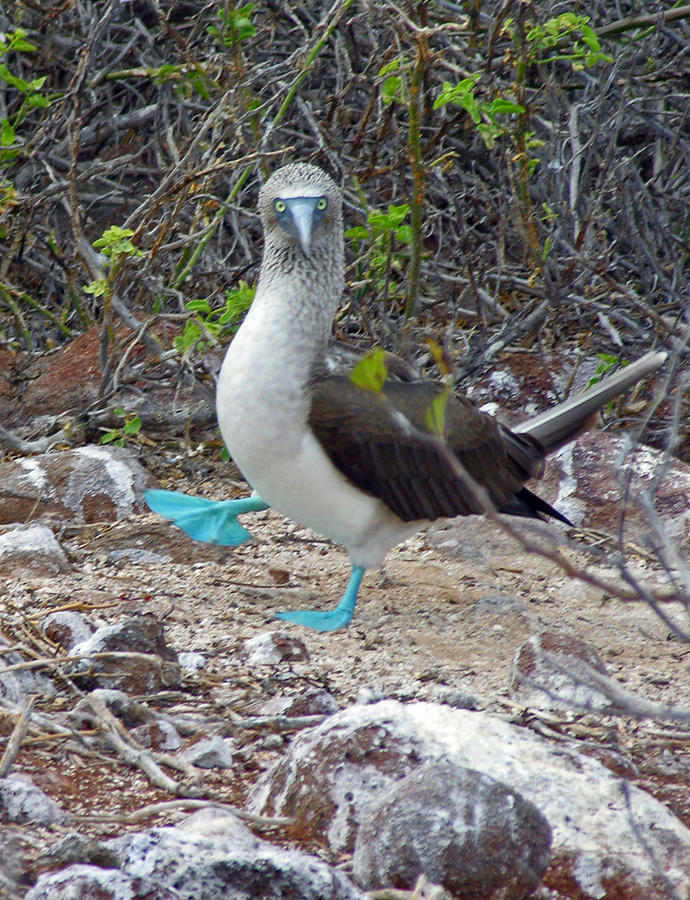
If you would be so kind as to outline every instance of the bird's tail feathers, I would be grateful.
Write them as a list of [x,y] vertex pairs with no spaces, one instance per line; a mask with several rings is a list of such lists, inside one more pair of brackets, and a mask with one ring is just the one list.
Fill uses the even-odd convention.
[[657,369],[665,362],[668,354],[664,351],[652,351],[581,393],[562,402],[551,409],[513,428],[514,432],[530,435],[538,440],[548,452],[554,451],[594,424],[597,418],[599,410],[608,402]]

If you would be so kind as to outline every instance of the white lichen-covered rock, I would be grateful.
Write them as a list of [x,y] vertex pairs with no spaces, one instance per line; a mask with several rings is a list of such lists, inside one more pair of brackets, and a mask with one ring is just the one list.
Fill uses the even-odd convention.
[[603,713],[616,710],[616,706],[602,691],[591,675],[607,676],[605,665],[592,645],[573,635],[559,632],[543,632],[530,638],[517,650],[512,663],[510,688],[512,698],[526,706],[564,710],[578,709]]
[[42,874],[34,886],[26,895],[25,900],[97,900],[164,900],[179,900],[180,896],[176,891],[149,880],[130,876],[115,869],[105,869],[93,865],[77,864],[68,867],[58,872]]
[[543,882],[548,886],[570,889],[597,900],[666,900],[672,888],[682,900],[690,896],[690,832],[667,808],[645,792],[625,782],[597,761],[564,744],[554,746],[536,735],[487,714],[428,703],[403,704],[390,700],[370,705],[350,707],[297,736],[286,756],[260,780],[250,798],[250,808],[256,813],[296,817],[288,834],[307,843],[326,840],[333,853],[351,851],[365,810],[377,795],[427,761],[445,758],[494,778],[532,802],[548,820],[553,836],[551,861]]
[[138,461],[135,454],[125,448],[95,445],[88,445],[77,449],[43,454],[0,464],[0,480],[6,492],[0,511],[0,522],[7,523],[48,518],[82,523],[120,520],[145,509],[142,498],[144,489],[155,486],[155,481]]
[[31,823],[41,825],[65,824],[69,821],[69,817],[62,808],[35,785],[27,775],[13,773],[0,780],[0,821],[22,824]]
[[68,651],[77,644],[88,639],[96,630],[96,625],[83,613],[73,610],[58,610],[47,615],[41,624],[41,630],[47,638]]
[[281,900],[287,896],[305,900],[366,900],[366,895],[357,890],[345,876],[316,858],[295,850],[282,849],[256,837],[230,812],[211,808],[191,815],[182,826],[153,828],[147,831],[130,834],[108,841],[105,846],[122,872],[160,885],[164,888],[174,887],[178,897],[187,900]]
[[178,687],[180,682],[180,669],[175,651],[166,643],[162,623],[153,614],[147,613],[142,615],[132,616],[120,622],[99,628],[88,638],[72,647],[70,655],[85,657],[72,665],[75,671],[87,673],[96,685],[137,694],[151,693],[166,687]]
[[19,525],[0,535],[0,578],[13,578],[30,575],[45,577],[67,572],[69,568],[68,560],[50,528],[39,523],[29,525]]
[[[28,668],[24,669],[19,668],[12,671],[0,672],[0,706],[17,713],[21,711],[30,694],[34,694],[40,697],[52,697],[55,693],[55,687],[52,681],[38,670]],[[12,651],[0,653],[0,668],[19,665],[26,662],[26,657],[18,651]],[[10,645],[0,637],[0,649],[4,649]]]
[[557,487],[557,495],[551,502],[577,525],[617,534],[622,508],[626,505],[623,533],[624,540],[631,540],[637,545],[644,544],[644,536],[651,535],[653,545],[659,544],[659,537],[655,535],[646,512],[635,500],[648,495],[666,535],[671,542],[687,547],[690,543],[690,466],[677,459],[669,460],[665,452],[644,446],[632,448],[628,438],[592,430],[563,448],[550,459],[546,480]]
[[186,749],[182,755],[186,762],[201,768],[229,768],[232,764],[232,751],[229,742],[217,735],[210,738],[201,739]]
[[249,666],[277,665],[285,661],[291,662],[308,660],[309,656],[306,646],[301,638],[292,636],[282,632],[272,631],[257,635],[244,641],[243,647]]
[[412,890],[421,873],[450,892],[456,898],[480,897],[484,900],[527,897],[539,884],[550,860],[551,830],[545,818],[534,805],[503,784],[472,769],[460,766],[448,759],[424,764],[377,796],[364,813],[356,838],[352,872],[357,883],[368,890],[390,887]]

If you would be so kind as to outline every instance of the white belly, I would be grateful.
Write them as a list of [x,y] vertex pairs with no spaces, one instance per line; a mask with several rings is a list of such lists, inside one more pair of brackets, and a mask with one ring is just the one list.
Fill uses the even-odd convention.
[[253,460],[238,464],[252,486],[269,505],[300,524],[304,525],[346,547],[353,564],[368,567],[379,567],[390,548],[418,530],[421,523],[404,523],[379,500],[358,490],[335,468],[317,440],[309,431],[304,431],[298,452],[294,455],[276,457],[255,468]]

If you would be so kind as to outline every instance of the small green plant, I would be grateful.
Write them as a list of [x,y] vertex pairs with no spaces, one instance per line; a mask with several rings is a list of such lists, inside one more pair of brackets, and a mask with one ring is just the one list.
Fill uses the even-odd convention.
[[[406,223],[410,210],[409,204],[405,203],[398,205],[389,205],[386,211],[370,210],[367,215],[367,226],[356,226],[345,231],[346,237],[354,243],[354,248],[357,259],[357,277],[362,292],[371,289],[385,296],[388,292],[392,276],[398,273],[403,268],[400,256],[401,249],[408,250],[411,240],[410,225]],[[360,254],[360,242],[369,242],[369,249],[365,252]]]
[[396,102],[404,103],[404,80],[400,72],[409,67],[409,60],[405,57],[401,55],[391,60],[379,69],[378,73],[378,77],[382,79],[380,87],[380,92],[383,103],[387,105]]
[[[514,90],[518,95],[524,87],[526,66],[543,65],[557,61],[568,61],[575,72],[602,63],[612,63],[612,57],[602,52],[600,42],[588,23],[589,17],[573,13],[564,13],[541,24],[529,26],[525,34],[524,58],[515,64],[517,80]],[[504,134],[511,135],[515,125],[515,119],[504,120],[504,116],[525,117],[526,109],[523,104],[506,97],[490,97],[493,88],[482,83],[482,73],[473,73],[455,84],[445,81],[433,104],[435,110],[450,103],[465,109],[489,149],[493,148],[498,138]],[[513,19],[506,19],[502,29],[518,49],[519,38]],[[535,139],[532,132],[524,132],[521,136],[527,150],[539,146],[542,142]],[[537,159],[530,159],[527,164],[530,172],[537,163]]]
[[133,230],[115,226],[111,226],[103,232],[102,237],[93,242],[92,246],[109,260],[107,277],[93,280],[83,287],[85,293],[100,297],[108,294],[114,276],[120,268],[125,259],[139,257],[145,254],[132,243],[131,238],[134,234]]
[[251,20],[251,16],[255,3],[248,3],[239,7],[234,7],[228,4],[218,10],[217,15],[219,26],[212,25],[207,27],[207,32],[216,38],[225,48],[231,48],[242,41],[255,37],[256,29]]
[[142,424],[140,417],[132,413],[127,413],[121,408],[114,408],[113,415],[122,420],[122,424],[115,428],[106,431],[100,439],[100,444],[111,444],[122,447],[127,440],[135,438],[140,432]]
[[618,365],[625,367],[629,362],[625,360],[621,360],[619,356],[615,354],[600,353],[596,355],[600,362],[595,369],[594,375],[587,381],[586,389],[599,382],[605,377]]
[[159,85],[173,81],[175,93],[179,96],[185,96],[190,88],[205,100],[209,99],[210,94],[207,77],[201,69],[184,65],[165,64],[159,67],[149,69],[148,73],[152,78],[155,84]]
[[182,334],[174,339],[174,347],[185,355],[193,349],[202,352],[224,335],[229,336],[236,331],[241,317],[251,304],[256,289],[241,280],[238,287],[226,292],[224,305],[214,310],[206,299],[197,299],[189,301],[184,305],[193,315],[185,324]]
[[[589,17],[585,15],[578,15],[572,12],[566,12],[537,25],[532,26],[525,35],[528,47],[528,63],[545,64],[557,61],[568,61],[575,72],[590,68],[600,62],[611,63],[614,58],[602,52],[599,40],[593,29],[588,25]],[[506,28],[511,35],[511,20],[506,20]],[[556,51],[551,55],[544,56],[545,52]]]
[[445,80],[441,91],[432,105],[435,110],[450,103],[464,109],[469,115],[489,150],[494,147],[497,140],[506,130],[506,126],[498,116],[525,114],[525,109],[522,105],[498,96],[490,101],[477,97],[476,92],[481,76],[478,72],[454,84]]
[[[23,95],[20,105],[16,111],[0,119],[0,164],[10,161],[18,156],[21,150],[17,143],[17,128],[32,108],[47,108],[51,101],[41,93],[47,77],[43,76],[28,81],[12,73],[4,61],[0,66],[0,80]],[[27,32],[19,28],[11,32],[0,33],[0,58],[11,52],[28,53],[36,51],[36,46],[25,39]]]

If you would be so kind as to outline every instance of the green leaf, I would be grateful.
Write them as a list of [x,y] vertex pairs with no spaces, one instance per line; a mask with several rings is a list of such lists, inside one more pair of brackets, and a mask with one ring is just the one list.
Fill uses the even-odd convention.
[[526,111],[524,106],[501,98],[496,98],[488,105],[487,110],[492,114],[522,114]]
[[402,82],[402,77],[391,75],[385,79],[381,85],[381,98],[384,104],[389,104],[394,102],[399,96],[401,92]]
[[94,280],[82,287],[85,293],[98,297],[102,296],[108,292],[108,282],[106,278]]
[[403,59],[401,56],[398,56],[393,59],[381,67],[377,73],[379,77],[383,77],[387,75],[400,69]]
[[454,85],[449,82],[445,81],[439,95],[433,103],[433,108],[437,109],[449,103],[467,108],[469,101],[474,99],[472,95],[477,82],[481,76],[478,72],[464,79]]
[[141,430],[142,422],[139,416],[136,416],[124,424],[122,431],[124,435],[135,435]]
[[15,131],[8,119],[3,119],[0,123],[0,145],[5,146],[9,146],[13,144],[15,140]]
[[32,108],[48,108],[50,105],[50,100],[46,98],[39,94],[31,94],[27,99],[28,106]]
[[21,28],[17,28],[12,32],[8,32],[5,34],[0,33],[0,48],[4,52],[12,50],[22,52],[32,52],[36,50],[36,47],[28,41],[24,40],[28,32]]
[[383,230],[394,229],[401,225],[408,214],[410,209],[408,203],[404,203],[399,205],[389,205],[386,213],[379,210],[374,210],[369,213],[368,220],[372,227],[377,230]]
[[351,240],[367,240],[369,237],[369,231],[363,226],[355,226],[345,231],[345,237]]
[[165,64],[157,68],[150,68],[148,71],[150,76],[153,78],[154,84],[160,85],[171,79],[176,78],[182,75],[182,70],[180,66],[169,64]]
[[212,313],[212,309],[210,305],[207,300],[203,299],[197,299],[189,301],[185,304],[185,308],[191,311],[196,311],[208,313]]
[[113,443],[117,446],[123,446],[124,442],[122,438],[121,433],[119,429],[115,429],[110,431],[103,435],[100,439],[100,443],[103,444]]
[[380,393],[388,375],[388,371],[385,361],[385,351],[381,348],[374,348],[361,359],[351,371],[349,377],[351,382],[356,386],[362,389],[371,391],[375,393]]

